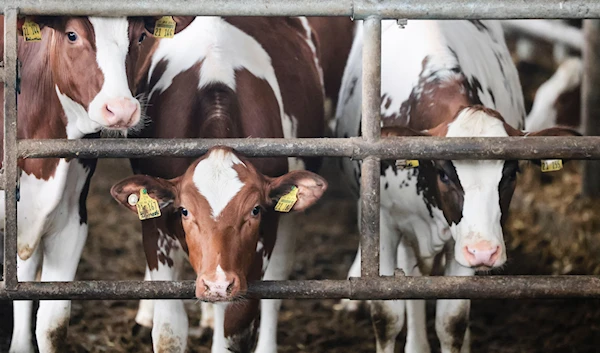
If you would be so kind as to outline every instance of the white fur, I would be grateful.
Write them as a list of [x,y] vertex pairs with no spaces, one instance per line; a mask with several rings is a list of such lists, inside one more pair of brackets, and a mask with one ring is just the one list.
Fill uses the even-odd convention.
[[302,25],[306,32],[306,42],[311,50],[312,51],[315,64],[316,69],[317,68],[321,85],[323,89],[323,95],[324,93],[323,71],[320,64],[315,43],[312,40],[312,29],[308,20],[306,17],[297,17],[300,21]]
[[194,171],[193,180],[200,194],[204,196],[212,210],[212,216],[215,220],[222,211],[241,189],[244,185],[239,179],[238,174],[232,166],[239,164],[244,165],[242,161],[234,154],[220,149],[218,149],[211,152],[210,156],[199,162]]

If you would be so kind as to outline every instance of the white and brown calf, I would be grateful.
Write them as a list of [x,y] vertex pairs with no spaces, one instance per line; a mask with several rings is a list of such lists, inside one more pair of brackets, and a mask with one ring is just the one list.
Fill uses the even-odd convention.
[[[141,38],[134,34],[144,27],[141,21],[131,22],[123,18],[73,17],[28,17],[41,27],[43,39],[39,42],[26,42],[20,35],[18,41],[18,57],[21,77],[17,99],[18,107],[18,139],[75,139],[93,137],[102,130],[126,132],[142,124],[142,105],[131,93],[129,76],[133,77],[126,62],[131,49],[136,47]],[[18,206],[18,280],[33,281],[41,265],[41,281],[73,281],[87,233],[86,199],[90,180],[95,168],[95,160],[65,159],[23,159],[18,162],[21,170]],[[70,312],[70,301],[65,300],[40,301],[36,323],[36,340],[40,353],[63,352]],[[34,352],[31,324],[32,301],[14,301],[14,328],[9,353]],[[0,224],[4,224],[4,207],[0,207]],[[18,26],[20,34],[25,19],[19,19]],[[0,203],[4,203],[4,191],[0,195]]]
[[[183,175],[170,180],[148,176],[138,175],[126,179],[113,186],[111,192],[114,198],[134,212],[138,210],[127,201],[131,194],[139,195],[142,188],[146,189],[149,195],[158,202],[168,220],[166,226],[183,239],[190,262],[196,273],[196,297],[204,301],[215,302],[214,332],[212,352],[249,352],[255,344],[259,306],[259,301],[244,298],[249,281],[263,278],[265,274],[277,235],[277,215],[274,207],[282,196],[297,188],[297,201],[290,211],[302,211],[316,202],[326,190],[327,184],[322,177],[307,171],[293,171],[276,178],[269,177],[259,172],[252,163],[229,148],[215,146],[205,155],[190,165]],[[274,335],[272,331],[260,330],[260,336]],[[263,316],[261,320],[273,320]]]
[[[506,47],[500,25],[493,21],[410,21],[405,29],[399,28],[394,21],[384,21],[382,28],[382,136],[500,137],[505,136],[528,136],[521,131],[525,114],[521,89],[516,70]],[[506,249],[503,238],[503,225],[506,219],[519,168],[518,161],[485,160],[479,161],[421,160],[417,169],[397,168],[395,161],[382,161],[381,176],[381,275],[393,275],[395,268],[402,268],[407,275],[430,274],[434,257],[445,251],[445,274],[452,276],[473,276],[477,270],[488,270],[502,266],[506,260]],[[371,301],[371,310],[377,341],[377,352],[393,352],[395,340],[407,319],[406,352],[430,352],[426,331],[425,304],[423,300]],[[357,136],[360,132],[362,28],[360,25],[345,73],[337,111],[337,133],[339,137]],[[470,300],[437,300],[436,329],[443,352],[470,352],[468,321]],[[360,164],[345,159],[342,166],[355,189],[359,188]],[[573,130],[554,128],[527,135],[577,135]],[[360,249],[348,276],[360,277]]]
[[[151,121],[136,137],[169,138],[322,137],[324,133],[323,104],[324,92],[319,41],[307,18],[213,17],[175,17],[179,33],[171,39],[148,39],[141,44],[140,53],[148,53],[148,59],[142,54],[134,71],[144,73],[136,84],[140,92],[149,93],[149,106],[146,112]],[[189,243],[179,224],[180,220],[167,214],[141,223],[147,264],[146,280],[173,280],[178,278],[178,267],[185,258]],[[155,300],[141,302],[136,321],[143,326],[151,326],[154,352],[184,352],[187,343],[188,323],[182,300]],[[271,214],[261,223],[266,232],[278,235],[262,240],[262,251],[270,261],[263,278],[274,280],[287,279],[293,262],[295,239],[290,214],[279,218],[277,214]],[[245,304],[246,312],[229,311],[224,320],[227,342],[223,340],[223,321],[215,322],[213,352],[225,351],[227,347],[244,353],[252,349],[254,331],[249,329],[250,322],[257,318],[258,300]],[[185,174],[194,159],[187,158],[150,158],[131,160],[134,173],[169,179]],[[256,352],[277,352],[276,329],[280,300],[262,300],[260,304],[260,334]],[[320,164],[320,159],[273,158],[256,160],[252,163],[262,174],[277,178],[290,170],[305,169],[315,171]],[[203,305],[202,327],[211,326],[210,305]],[[260,279],[261,271],[253,264],[252,280]]]

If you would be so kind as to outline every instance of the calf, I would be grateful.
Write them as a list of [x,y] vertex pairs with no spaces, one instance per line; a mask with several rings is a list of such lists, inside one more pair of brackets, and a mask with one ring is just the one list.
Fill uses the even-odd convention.
[[[526,134],[521,131],[525,114],[522,94],[516,70],[506,47],[500,25],[492,21],[410,21],[405,29],[399,28],[394,21],[384,21],[382,27],[382,55],[381,110],[383,123],[382,136],[434,136],[457,137],[576,135],[574,131],[557,128]],[[397,266],[408,275],[429,274],[436,254],[445,254],[445,275],[473,276],[477,270],[488,270],[502,266],[507,260],[502,228],[506,219],[519,168],[518,161],[477,161],[421,160],[415,169],[398,167],[395,161],[381,161],[381,275],[392,275]],[[371,312],[376,335],[378,352],[393,352],[395,339],[403,327],[405,312],[407,317],[406,352],[422,352],[431,350],[427,341],[424,300],[372,301]],[[360,133],[362,26],[359,27],[344,76],[337,112],[337,133],[339,137],[356,136]],[[470,300],[437,300],[436,329],[443,352],[466,352],[470,351],[468,323]],[[355,190],[359,188],[360,164],[344,159],[343,167]],[[360,276],[360,249],[348,276]]]
[[[169,138],[322,137],[324,128],[323,108],[324,92],[317,38],[306,18],[208,17],[187,18],[175,17],[179,32],[172,39],[146,40],[139,51],[151,53],[148,60],[139,59],[135,71],[145,73],[137,85],[140,92],[147,92],[149,96],[148,114],[152,122],[135,137]],[[231,291],[242,291],[246,281],[262,278],[261,264],[246,257],[235,264],[221,264],[222,273],[214,278],[216,262],[200,265],[198,257],[192,257],[192,246],[201,251],[207,251],[204,245],[190,244],[181,227],[181,213],[169,207],[160,217],[142,221],[143,241],[147,259],[147,280],[172,280],[178,277],[178,267],[187,251],[199,275],[206,274],[205,283],[223,279],[230,280],[233,273],[237,276]],[[184,352],[187,340],[188,322],[182,301],[177,300],[143,301],[135,321],[146,326],[152,326],[152,339],[155,352]],[[286,279],[291,269],[295,242],[290,216],[279,218],[277,213],[270,212],[265,214],[262,224],[263,234],[258,251],[265,267],[270,260],[263,279]],[[235,310],[228,309],[223,319],[224,306],[219,307],[214,335],[213,352],[229,349],[245,353],[252,348],[254,332],[253,322],[258,310],[258,301],[249,301]],[[169,179],[185,174],[195,160],[180,158],[150,158],[131,160],[134,173]],[[275,352],[277,316],[280,300],[266,300],[261,303],[260,335],[256,351],[261,352]],[[257,170],[270,177],[280,176],[291,170],[302,169],[317,170],[319,159],[272,158],[252,161]],[[225,207],[227,202],[216,200],[218,208]],[[148,33],[152,33],[152,22],[146,21]],[[215,291],[228,296],[227,287]],[[198,295],[207,300],[200,285]],[[243,248],[253,254],[256,247]],[[203,324],[209,326],[208,322],[203,311]],[[202,221],[211,222],[203,216]]]
[[[229,148],[213,147],[207,153],[189,166],[183,175],[170,180],[140,175],[128,178],[113,186],[111,192],[114,198],[132,211],[137,212],[136,206],[130,202],[132,194],[138,198],[143,190],[160,205],[161,212],[168,218],[167,225],[178,238],[183,240],[190,262],[196,273],[196,296],[202,300],[221,303],[215,307],[215,333],[212,352],[248,352],[253,345],[257,326],[256,318],[259,308],[258,300],[245,300],[248,281],[263,278],[276,237],[277,220],[276,207],[282,197],[293,193],[296,200],[290,211],[302,211],[318,200],[327,187],[326,181],[316,174],[306,171],[293,171],[273,179],[263,174],[248,160]],[[260,331],[264,335],[270,335],[274,333]]]
[[[25,19],[18,19],[18,59],[21,65],[17,100],[18,106],[18,139],[73,139],[93,137],[101,130],[127,131],[140,125],[143,107],[130,91],[126,59],[131,47],[136,47],[141,38],[129,36],[138,25],[124,18],[70,17],[28,17],[27,21],[34,21],[41,29],[41,41],[25,41],[21,35]],[[95,160],[67,159],[23,159],[18,161],[20,170],[20,185],[18,205],[18,280],[33,281],[41,264],[41,281],[73,281],[87,233],[86,198],[91,177],[95,168]],[[40,301],[36,325],[36,341],[40,352],[63,352],[70,312],[70,300]],[[14,327],[10,353],[33,352],[31,329],[32,301],[14,301]],[[4,224],[4,207],[0,207],[0,224]],[[4,204],[4,191],[0,195],[0,202]],[[4,23],[3,17],[0,22],[3,31]]]

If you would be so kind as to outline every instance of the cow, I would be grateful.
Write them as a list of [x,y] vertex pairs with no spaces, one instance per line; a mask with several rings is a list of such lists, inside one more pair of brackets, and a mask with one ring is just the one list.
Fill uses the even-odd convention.
[[[138,91],[148,94],[147,115],[152,121],[133,138],[211,138],[270,137],[275,138],[322,137],[324,132],[324,81],[319,52],[321,46],[307,18],[209,17],[186,18],[173,17],[180,32],[171,39],[146,40],[140,50],[149,53],[149,59],[139,59],[135,71],[144,73],[136,84]],[[229,299],[233,298],[232,293],[243,293],[247,281],[262,279],[286,279],[291,269],[295,242],[291,215],[280,216],[265,205],[258,245],[249,245],[224,256],[219,247],[207,250],[194,239],[189,238],[181,210],[171,204],[165,204],[160,217],[142,221],[143,240],[147,261],[146,280],[172,280],[178,278],[178,268],[187,254],[198,275],[198,297],[206,301],[213,300],[213,282],[223,278],[236,278],[230,291],[216,291]],[[256,345],[256,352],[276,352],[276,322],[281,300],[262,300],[246,300],[230,304],[219,304],[214,309],[213,353],[225,351],[249,352],[253,346],[257,313],[261,311],[260,336]],[[141,301],[136,321],[139,325],[151,327],[154,352],[184,352],[187,343],[188,321],[182,302],[178,300]],[[130,160],[136,174],[168,179],[189,175],[192,164],[205,165],[190,158],[146,158]],[[260,174],[271,178],[280,177],[290,171],[302,170],[317,171],[321,161],[314,158],[271,158],[252,160],[252,164]],[[237,202],[227,203],[228,198],[221,198],[210,206],[216,216],[231,205],[240,206]],[[113,195],[123,204],[122,190],[130,190],[120,183],[113,188]],[[228,228],[228,240],[236,241],[237,230]],[[201,191],[204,196],[197,207],[215,199]],[[202,216],[208,230],[213,227],[209,216]],[[232,152],[227,152],[232,162],[243,158]],[[202,325],[211,326],[210,322],[204,309]],[[238,249],[237,245],[227,242],[221,245]],[[186,208],[195,214],[206,210]],[[213,190],[226,189],[213,183]],[[152,34],[153,28],[147,25],[146,30]],[[214,233],[213,237],[223,237],[222,233]],[[312,176],[323,187],[323,181]],[[210,290],[203,291],[205,282]]]
[[[18,54],[20,79],[18,83],[18,139],[75,139],[97,137],[102,130],[124,134],[144,125],[143,111],[144,105],[133,95],[130,86],[132,75],[125,62],[131,47],[136,47],[141,38],[129,36],[135,26],[144,28],[142,22],[131,22],[123,18],[77,17],[39,17],[18,18]],[[18,280],[33,281],[41,265],[41,281],[73,281],[88,230],[87,221],[86,198],[96,161],[81,159],[22,159],[17,162],[19,167],[18,232],[17,238],[18,258]],[[63,352],[71,305],[69,300],[42,300],[39,305],[36,322],[36,340],[39,352]],[[14,301],[14,327],[9,353],[34,352],[31,329],[32,301]],[[41,41],[25,41],[22,34],[24,24],[40,27]],[[0,207],[0,224],[4,224],[4,207]],[[4,190],[0,194],[0,202],[4,205]],[[0,22],[3,31],[5,22],[3,17]]]
[[548,128],[555,125],[569,126],[581,132],[581,87],[583,76],[583,63],[580,57],[571,57],[561,63],[552,77],[542,84],[536,92],[532,108],[530,112],[527,116],[525,125],[527,130],[533,131]]
[[[407,136],[476,137],[578,135],[575,131],[564,128],[554,128],[528,133],[523,132],[525,113],[522,93],[517,72],[506,46],[501,27],[497,21],[410,21],[404,30],[393,21],[382,21],[381,99],[382,137]],[[436,255],[445,259],[445,276],[473,276],[479,270],[486,271],[503,266],[506,261],[506,248],[503,238],[503,228],[519,170],[519,160],[501,161],[419,160],[417,165],[403,161],[381,161],[380,275],[393,275],[397,266],[410,276],[430,275]],[[405,313],[407,318],[407,337],[405,351],[410,352],[431,351],[426,335],[425,304],[423,300],[372,301],[370,305],[376,339],[377,352],[393,352],[396,337],[403,327]],[[358,136],[360,132],[361,108],[361,71],[363,28],[359,25],[344,75],[336,115],[338,137]],[[443,352],[470,352],[468,323],[470,300],[437,300],[436,330]],[[343,159],[342,168],[355,192],[360,188],[360,163]],[[360,247],[350,271],[349,277],[360,277]]]

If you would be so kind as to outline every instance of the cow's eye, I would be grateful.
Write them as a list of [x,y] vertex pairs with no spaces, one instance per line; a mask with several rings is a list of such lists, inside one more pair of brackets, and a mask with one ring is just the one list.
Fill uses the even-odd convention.
[[139,38],[138,41],[138,43],[142,43],[146,37],[146,33],[143,32]]
[[181,215],[184,217],[186,217],[190,214],[189,213],[187,209],[182,207],[183,208],[180,208]]
[[69,32],[66,34],[68,39],[70,42],[74,42],[76,41],[78,37],[76,33],[74,32]]
[[251,214],[254,218],[255,217],[259,215],[261,210],[260,206],[256,206],[252,209]]
[[446,184],[449,183],[450,179],[448,175],[444,170],[440,169],[438,169],[438,175],[441,181]]

